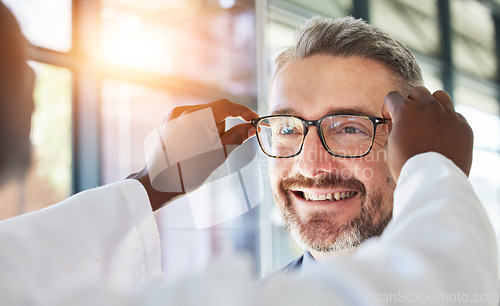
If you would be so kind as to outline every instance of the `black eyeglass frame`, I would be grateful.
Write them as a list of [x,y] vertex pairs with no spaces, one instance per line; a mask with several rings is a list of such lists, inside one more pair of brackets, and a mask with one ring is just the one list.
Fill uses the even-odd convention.
[[[303,148],[304,140],[307,135],[309,126],[316,126],[318,135],[326,151],[332,155],[337,157],[348,158],[360,158],[366,156],[371,150],[373,146],[376,133],[377,125],[384,124],[390,121],[390,119],[387,119],[373,116],[353,114],[339,114],[337,115],[326,115],[317,120],[306,120],[300,117],[292,115],[270,115],[253,119],[250,120],[250,123],[255,127],[256,131],[256,136],[262,151],[268,156],[272,158],[289,158],[294,157],[300,154]],[[332,152],[329,148],[324,138],[323,133],[321,126],[321,122],[328,117],[342,117],[340,116],[361,117],[368,119],[372,122],[373,126],[373,132],[369,149],[364,154],[360,155],[350,156],[342,155]],[[297,153],[287,156],[274,156],[267,153],[262,145],[258,130],[258,126],[259,122],[265,119],[271,118],[275,118],[278,117],[287,117],[299,119],[303,123],[304,130],[300,147]]]

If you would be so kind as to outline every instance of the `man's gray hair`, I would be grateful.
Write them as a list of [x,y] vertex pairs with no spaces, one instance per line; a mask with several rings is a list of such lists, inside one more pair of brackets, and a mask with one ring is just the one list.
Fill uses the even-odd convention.
[[322,17],[313,17],[296,33],[295,44],[282,52],[275,61],[276,66],[275,77],[289,60],[300,60],[317,54],[330,55],[337,57],[351,57],[356,56],[376,61],[386,67],[395,74],[395,80],[399,90],[408,91],[413,87],[423,85],[422,74],[413,54],[406,46],[375,26],[369,24],[362,20],[351,17],[345,17],[337,19],[333,19]]

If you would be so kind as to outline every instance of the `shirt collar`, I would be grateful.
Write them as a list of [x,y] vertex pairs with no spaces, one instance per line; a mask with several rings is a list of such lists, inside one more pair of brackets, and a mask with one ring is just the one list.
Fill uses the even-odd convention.
[[313,266],[317,264],[317,262],[312,256],[309,251],[305,251],[303,255],[303,259],[302,264],[301,271],[305,271],[312,268]]

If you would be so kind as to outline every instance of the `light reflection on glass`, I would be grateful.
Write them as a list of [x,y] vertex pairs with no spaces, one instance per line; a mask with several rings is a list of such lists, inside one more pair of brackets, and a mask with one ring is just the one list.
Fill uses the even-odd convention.
[[169,76],[201,83],[235,95],[256,95],[255,76],[256,72],[255,39],[255,18],[252,6],[236,3],[229,9],[224,9],[218,1],[206,2],[187,1],[180,3],[164,4],[154,9],[140,3],[130,3],[118,6],[113,1],[107,0],[101,3],[101,58],[104,62],[122,67],[132,68],[165,76]]

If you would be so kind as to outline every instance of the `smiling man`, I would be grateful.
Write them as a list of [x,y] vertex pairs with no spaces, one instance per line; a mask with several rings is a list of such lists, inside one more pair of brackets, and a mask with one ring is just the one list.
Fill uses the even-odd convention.
[[413,55],[405,46],[377,28],[362,21],[349,17],[335,20],[317,17],[309,20],[297,34],[295,45],[282,52],[276,60],[277,67],[270,93],[270,111],[273,116],[258,120],[259,139],[264,152],[270,156],[270,171],[271,185],[276,202],[287,228],[296,241],[309,252],[288,266],[285,270],[299,270],[304,260],[321,259],[333,251],[346,251],[356,247],[367,238],[380,235],[391,219],[395,184],[387,165],[385,147],[388,137],[388,121],[382,118],[383,100],[389,92],[399,91],[407,95],[413,88],[422,84],[421,73]]

